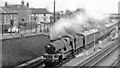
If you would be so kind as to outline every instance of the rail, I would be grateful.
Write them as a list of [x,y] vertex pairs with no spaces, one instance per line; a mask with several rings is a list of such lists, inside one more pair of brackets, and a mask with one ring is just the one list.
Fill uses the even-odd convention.
[[118,66],[118,64],[120,60],[119,55],[118,58],[111,66],[111,68],[119,67]]
[[114,66],[118,66],[118,64],[119,60],[117,60],[112,64],[112,68],[114,68]]

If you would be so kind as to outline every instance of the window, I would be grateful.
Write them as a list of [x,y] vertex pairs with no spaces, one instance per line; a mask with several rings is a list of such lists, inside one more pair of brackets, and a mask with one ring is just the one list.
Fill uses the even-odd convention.
[[43,15],[46,16],[46,14]]

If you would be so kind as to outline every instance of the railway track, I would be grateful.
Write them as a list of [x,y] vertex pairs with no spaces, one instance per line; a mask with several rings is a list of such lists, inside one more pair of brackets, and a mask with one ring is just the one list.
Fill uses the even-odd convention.
[[74,68],[79,68],[80,66],[84,67],[85,66],[89,66],[89,68],[91,68],[93,65],[93,67],[98,63],[101,61],[103,60],[101,59],[104,59],[106,57],[119,46],[117,44],[118,41],[117,40],[114,42],[109,46],[98,53],[92,56],[86,60],[79,64],[78,65],[78,66]]

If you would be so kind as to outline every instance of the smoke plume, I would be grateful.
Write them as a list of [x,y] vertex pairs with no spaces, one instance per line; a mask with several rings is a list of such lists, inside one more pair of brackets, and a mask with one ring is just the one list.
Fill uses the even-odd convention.
[[68,35],[66,34],[71,34],[71,35],[76,33],[80,33],[86,30],[92,29],[95,28],[96,29],[101,27],[102,26],[103,27],[106,22],[106,20],[109,18],[104,15],[100,14],[96,12],[97,13],[89,11],[84,11],[86,12],[76,12],[75,14],[75,12],[72,14],[66,17],[62,18],[54,24],[52,28],[50,30],[50,38],[53,39],[57,38],[59,36]]

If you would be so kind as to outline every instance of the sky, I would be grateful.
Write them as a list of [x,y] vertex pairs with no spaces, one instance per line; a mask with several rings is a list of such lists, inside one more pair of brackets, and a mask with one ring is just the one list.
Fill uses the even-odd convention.
[[[68,9],[72,11],[76,10],[78,8],[83,8],[95,11],[98,11],[104,13],[117,13],[118,11],[118,3],[120,0],[55,0],[56,2],[56,11],[62,11],[60,10],[66,11],[64,10]],[[30,7],[37,8],[46,8],[50,11],[52,12],[53,10],[53,4],[54,0],[24,0],[25,2],[25,6],[27,1],[28,2],[29,2]],[[8,2],[8,4],[20,4],[21,2],[21,0],[0,0],[0,6],[3,6],[4,4],[4,2]]]

